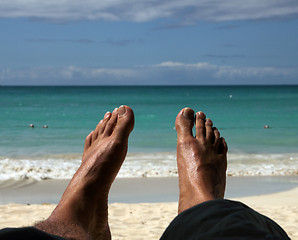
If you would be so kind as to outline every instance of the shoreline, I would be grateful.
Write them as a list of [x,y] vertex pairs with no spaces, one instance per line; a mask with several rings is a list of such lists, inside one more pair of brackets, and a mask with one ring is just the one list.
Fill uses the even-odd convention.
[[[166,177],[158,178],[155,177],[151,178],[117,178],[112,186],[110,193],[109,203],[150,203],[177,202],[179,194],[178,181],[178,177]],[[14,180],[0,182],[0,204],[7,204],[11,203],[24,204],[57,204],[59,201],[70,179],[60,180],[54,180],[52,179],[39,181],[27,179],[29,180],[14,181]],[[250,177],[243,176],[241,177],[227,177],[227,185],[225,198],[237,198],[263,195],[287,191],[298,187],[298,176],[248,176]]]
[[[51,179],[66,179],[71,178],[81,164],[81,154],[66,153],[64,154],[50,154],[31,156],[0,157],[0,181],[7,179],[34,179],[38,180]],[[235,177],[250,176],[298,176],[298,153],[230,153],[228,155],[228,162],[227,175]],[[178,177],[176,157],[176,152],[161,152],[155,151],[153,152],[141,152],[137,153],[129,152],[118,174],[120,178],[165,177]],[[64,167],[61,168],[61,163]]]

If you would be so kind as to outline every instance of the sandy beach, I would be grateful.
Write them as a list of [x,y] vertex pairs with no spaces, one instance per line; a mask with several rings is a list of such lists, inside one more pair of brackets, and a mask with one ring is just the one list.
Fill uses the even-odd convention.
[[[116,182],[111,193],[112,200],[109,206],[109,218],[113,239],[159,239],[165,229],[177,213],[177,200],[172,198],[177,198],[177,178],[164,179],[159,185],[153,184],[162,180],[158,179],[121,179]],[[263,214],[271,218],[284,228],[292,240],[298,240],[298,176],[274,178],[270,177],[248,178],[228,178],[227,198],[241,201]],[[59,185],[54,181],[23,184],[17,183],[4,183],[0,184],[1,203],[0,208],[0,228],[9,227],[18,227],[31,225],[48,217],[56,205],[54,200],[37,204],[31,203],[22,198],[22,189],[25,193],[29,189],[38,193],[32,201],[42,201],[43,190],[46,183],[49,192],[57,192],[57,198],[68,181],[63,182],[60,181]],[[129,196],[135,201],[129,201],[124,193],[130,189],[135,189],[134,186],[144,186],[143,193]],[[15,203],[16,197],[13,189],[20,193],[19,202],[23,200],[23,203]],[[168,195],[168,197],[162,197],[161,189],[164,188],[164,195]],[[12,196],[7,196],[6,200],[2,197],[4,193]],[[258,183],[258,191],[254,190],[256,187],[255,183]],[[238,191],[241,189],[248,189],[245,191]],[[56,186],[52,190],[50,186]],[[5,203],[7,199],[10,203]],[[267,188],[271,185],[271,189]],[[119,191],[120,188],[123,192]]]

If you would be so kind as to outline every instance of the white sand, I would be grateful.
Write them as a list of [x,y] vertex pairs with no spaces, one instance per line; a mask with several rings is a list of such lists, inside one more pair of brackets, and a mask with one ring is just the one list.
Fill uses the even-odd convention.
[[[176,215],[177,211],[177,203],[152,203],[130,204],[114,203],[109,205],[109,218],[112,234],[114,240],[127,239],[133,240],[148,239],[159,239],[164,230]],[[298,188],[289,191],[259,196],[240,198],[233,200],[239,200],[250,206],[261,213],[271,218],[284,228],[292,240],[298,240]],[[7,204],[5,205],[0,205],[0,228],[9,227],[16,227],[32,225],[34,222],[42,220],[49,216],[55,206],[51,204],[35,205],[13,204]]]

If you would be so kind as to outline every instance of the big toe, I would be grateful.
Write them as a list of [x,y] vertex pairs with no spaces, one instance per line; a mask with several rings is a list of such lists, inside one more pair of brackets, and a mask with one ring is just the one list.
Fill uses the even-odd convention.
[[117,137],[123,138],[127,138],[133,129],[134,125],[134,114],[132,109],[128,106],[125,106],[123,105],[119,107],[117,111],[118,113],[118,117],[116,125],[114,130],[113,133],[117,135]]
[[193,136],[192,131],[192,129],[194,125],[194,111],[190,108],[183,108],[179,113],[176,118],[175,126],[178,136],[178,138]]

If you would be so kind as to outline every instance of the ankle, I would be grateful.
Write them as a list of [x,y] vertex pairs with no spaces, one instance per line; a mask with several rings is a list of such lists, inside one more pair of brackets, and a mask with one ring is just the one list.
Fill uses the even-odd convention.
[[47,219],[47,220],[37,223],[34,227],[38,229],[47,233],[62,237],[66,239],[90,239],[90,237],[87,231],[77,224],[64,222],[55,220],[56,221],[53,221],[49,219]]

